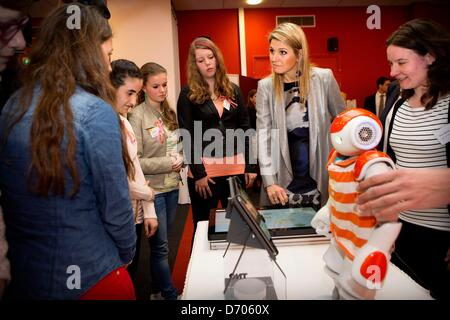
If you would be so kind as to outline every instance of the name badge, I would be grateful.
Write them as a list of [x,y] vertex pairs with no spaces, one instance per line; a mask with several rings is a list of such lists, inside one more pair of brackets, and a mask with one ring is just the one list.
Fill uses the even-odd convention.
[[437,131],[434,134],[438,141],[443,145],[445,145],[450,142],[450,124],[447,124]]
[[154,127],[150,129],[148,129],[150,134],[152,138],[154,138],[158,137],[159,133],[159,129],[160,131],[159,127]]
[[231,106],[229,102],[226,100],[224,100],[223,103],[224,108],[229,111],[230,110],[230,106]]

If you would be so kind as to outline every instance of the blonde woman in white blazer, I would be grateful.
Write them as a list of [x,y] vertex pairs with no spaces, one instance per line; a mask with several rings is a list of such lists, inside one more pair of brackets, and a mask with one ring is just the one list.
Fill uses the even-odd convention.
[[137,95],[141,90],[143,82],[142,75],[139,68],[131,61],[120,59],[112,62],[112,71],[110,75],[111,81],[116,90],[115,108],[119,115],[121,124],[122,134],[125,135],[127,144],[126,147],[129,158],[124,161],[131,161],[131,173],[128,174],[128,180],[130,196],[133,205],[137,236],[136,253],[132,262],[127,269],[133,279],[137,269],[139,259],[142,228],[142,222],[144,226],[145,237],[149,238],[154,235],[158,227],[158,222],[154,204],[154,191],[148,184],[143,173],[139,162],[137,141],[132,127],[126,117],[127,113],[137,104]]
[[297,24],[284,23],[277,26],[269,35],[269,46],[272,75],[259,81],[256,101],[258,140],[258,158],[265,191],[261,193],[261,204],[285,204],[291,202],[307,205],[314,205],[318,207],[326,202],[328,197],[328,177],[326,165],[331,146],[329,138],[329,127],[334,117],[344,110],[345,105],[338,85],[330,69],[312,67],[309,61],[308,44],[303,31]]

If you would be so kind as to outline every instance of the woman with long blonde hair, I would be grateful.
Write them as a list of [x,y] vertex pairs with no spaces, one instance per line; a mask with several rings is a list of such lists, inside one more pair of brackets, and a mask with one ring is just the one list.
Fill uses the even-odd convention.
[[[285,204],[289,201],[293,204],[314,206],[318,207],[326,202],[328,195],[328,176],[326,168],[327,158],[331,148],[328,136],[329,127],[333,118],[344,110],[345,104],[340,94],[340,90],[331,70],[311,66],[307,39],[301,27],[292,23],[284,23],[277,26],[269,35],[269,51],[272,68],[272,75],[259,81],[256,106],[257,112],[258,148],[258,159],[265,192],[261,194],[262,204]],[[273,134],[273,129],[277,129],[277,135]]]

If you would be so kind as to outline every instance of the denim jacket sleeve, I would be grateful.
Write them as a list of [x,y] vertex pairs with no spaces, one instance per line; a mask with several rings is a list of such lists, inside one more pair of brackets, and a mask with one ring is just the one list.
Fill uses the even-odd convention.
[[85,135],[86,152],[87,162],[92,171],[94,187],[93,188],[97,199],[97,203],[103,224],[105,229],[115,243],[120,257],[124,264],[129,263],[134,257],[136,241],[136,236],[132,208],[129,196],[128,182],[122,157],[121,137],[118,117],[111,106],[102,101],[98,103],[96,107],[91,109],[89,113],[85,118],[83,122],[83,131]]

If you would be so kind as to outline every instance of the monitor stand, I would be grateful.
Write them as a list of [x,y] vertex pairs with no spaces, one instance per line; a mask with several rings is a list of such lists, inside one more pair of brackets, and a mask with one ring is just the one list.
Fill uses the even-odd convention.
[[[257,279],[264,282],[266,285],[266,294],[264,299],[269,300],[278,300],[273,279],[273,268],[269,265],[275,264],[281,274],[282,279],[283,277],[284,289],[282,295],[286,296],[286,275],[277,262],[265,249],[264,245],[260,243],[258,238],[253,233],[237,211],[233,205],[233,201],[229,201],[227,209],[227,213],[230,219],[230,224],[227,237],[228,244],[223,255],[224,262],[231,243],[236,243],[242,245],[242,248],[231,272],[225,273],[225,288],[223,292],[226,299],[232,300],[236,299],[235,290],[235,285],[239,280],[246,279]],[[266,261],[262,263],[244,263],[244,271],[258,268],[265,264],[266,270],[272,270],[265,273],[263,272],[256,277],[252,277],[250,272],[241,273],[236,272],[241,262],[247,247],[259,249],[265,252],[259,252],[258,259]],[[254,252],[251,254],[248,251],[247,255],[247,259],[252,260],[251,255],[257,254]],[[261,258],[261,253],[265,256]],[[247,273],[251,277],[246,277]],[[247,264],[250,266],[246,268]]]

